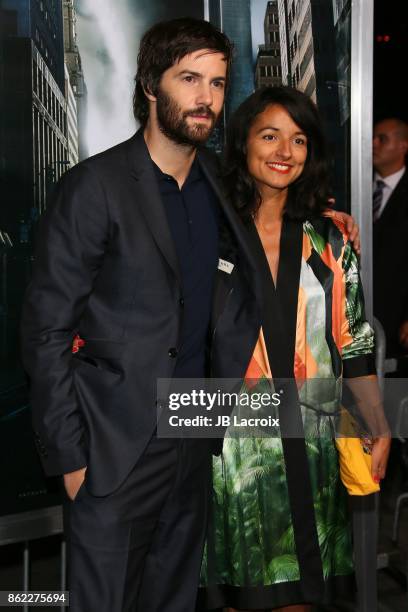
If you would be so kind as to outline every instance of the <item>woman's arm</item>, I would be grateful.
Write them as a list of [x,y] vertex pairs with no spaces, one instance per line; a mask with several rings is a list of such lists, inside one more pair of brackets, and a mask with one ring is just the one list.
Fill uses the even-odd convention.
[[345,245],[342,259],[343,277],[344,306],[342,326],[342,352],[344,381],[352,393],[357,412],[363,419],[373,439],[372,456],[372,474],[374,481],[378,482],[385,474],[390,449],[391,439],[389,427],[384,412],[382,399],[375,370],[374,357],[374,333],[365,318],[364,297],[359,270],[359,262],[355,251],[349,241]]

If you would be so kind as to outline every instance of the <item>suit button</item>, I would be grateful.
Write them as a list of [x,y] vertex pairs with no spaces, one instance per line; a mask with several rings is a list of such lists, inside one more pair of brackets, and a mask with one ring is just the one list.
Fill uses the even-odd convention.
[[178,352],[176,348],[173,347],[169,349],[168,353],[171,358],[176,358],[178,354]]
[[179,300],[179,305],[182,307],[184,307],[184,300],[185,299],[181,298]]

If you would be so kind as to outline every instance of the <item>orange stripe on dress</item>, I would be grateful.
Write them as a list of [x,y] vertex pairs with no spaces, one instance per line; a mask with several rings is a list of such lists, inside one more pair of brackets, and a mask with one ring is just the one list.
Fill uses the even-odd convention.
[[269,363],[263,332],[262,327],[258,339],[244,378],[246,384],[249,389],[253,388],[259,381],[263,377],[271,379],[272,375]]
[[348,327],[345,323],[346,301],[344,275],[342,264],[342,259],[344,250],[344,246],[338,261],[336,260],[332,251],[331,245],[327,244],[321,256],[322,260],[333,272],[332,309],[332,331],[334,340],[340,352],[343,346],[349,344],[352,340]]

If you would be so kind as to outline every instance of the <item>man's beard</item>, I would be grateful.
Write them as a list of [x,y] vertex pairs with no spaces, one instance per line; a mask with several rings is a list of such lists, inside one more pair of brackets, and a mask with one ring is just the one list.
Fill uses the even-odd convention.
[[[179,105],[167,94],[159,89],[157,97],[157,102],[156,106],[158,122],[160,131],[168,138],[177,144],[185,146],[196,146],[206,142],[215,126],[217,117],[211,109],[205,105],[183,112]],[[187,124],[187,117],[200,114],[208,116],[211,121],[210,125],[203,125],[199,123],[192,125]]]

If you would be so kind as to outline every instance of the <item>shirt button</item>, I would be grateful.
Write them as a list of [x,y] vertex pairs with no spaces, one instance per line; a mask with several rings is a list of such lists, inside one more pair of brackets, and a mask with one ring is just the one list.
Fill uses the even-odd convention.
[[184,300],[185,299],[181,298],[179,300],[179,305],[182,307],[184,307]]
[[178,354],[178,352],[176,348],[173,347],[169,349],[168,353],[171,358],[176,358]]

